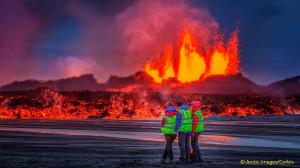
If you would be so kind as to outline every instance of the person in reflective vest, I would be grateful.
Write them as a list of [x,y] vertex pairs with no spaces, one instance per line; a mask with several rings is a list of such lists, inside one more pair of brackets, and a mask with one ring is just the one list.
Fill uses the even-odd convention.
[[174,130],[178,131],[178,142],[180,150],[180,157],[179,162],[190,162],[190,140],[192,129],[192,114],[188,106],[180,102],[178,102],[177,105],[180,106],[176,116],[176,129]]
[[171,105],[166,108],[165,113],[162,120],[162,126],[161,130],[162,134],[164,134],[166,141],[166,145],[162,156],[161,163],[163,163],[164,165],[168,156],[170,163],[173,163],[173,156],[172,145],[177,136],[177,132],[175,131],[176,123],[176,108],[173,106]]
[[203,115],[200,109],[201,107],[201,103],[198,101],[193,101],[191,104],[192,117],[193,119],[192,129],[191,144],[193,152],[192,153],[192,161],[198,161],[198,162],[202,161],[202,159],[199,148],[198,141],[200,133],[204,131],[203,116]]

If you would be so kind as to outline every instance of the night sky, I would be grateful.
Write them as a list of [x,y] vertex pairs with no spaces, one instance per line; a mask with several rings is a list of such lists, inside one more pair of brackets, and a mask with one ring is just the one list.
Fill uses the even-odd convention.
[[[153,2],[126,0],[14,0],[0,1],[0,84],[8,83],[15,80],[34,79],[44,80],[61,78],[86,73],[93,73],[100,82],[106,81],[111,74],[123,76],[131,74],[141,69],[146,60],[160,49],[161,38],[173,39],[167,35],[171,27],[177,28],[173,24],[180,20],[181,16],[172,16],[173,10],[177,10],[185,16],[189,16],[190,12],[184,13],[187,9],[196,9],[196,16],[191,20],[196,23],[199,18],[213,28],[217,22],[220,30],[228,34],[235,30],[238,26],[240,30],[240,52],[242,72],[252,80],[260,84],[266,84],[293,76],[300,75],[300,45],[299,41],[300,37],[300,0],[206,0],[172,1],[170,9],[165,3],[161,5],[159,1]],[[130,37],[137,32],[145,36],[142,37]],[[163,5],[167,10],[161,10]],[[153,28],[146,25],[152,25],[155,23]],[[138,39],[142,42],[133,41]]]

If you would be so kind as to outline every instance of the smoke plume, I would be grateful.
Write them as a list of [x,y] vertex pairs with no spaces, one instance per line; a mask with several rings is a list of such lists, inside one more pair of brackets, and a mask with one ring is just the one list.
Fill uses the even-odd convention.
[[[0,64],[1,68],[0,75],[0,84],[6,83],[16,80],[22,80],[28,78],[47,79],[60,78],[72,76],[77,76],[84,73],[92,73],[97,77],[98,81],[106,81],[110,75],[128,75],[142,69],[146,61],[152,57],[155,57],[166,43],[176,43],[179,36],[184,25],[188,24],[201,43],[208,43],[211,39],[219,27],[217,23],[207,10],[193,7],[187,1],[173,0],[159,0],[155,1],[141,0],[129,2],[119,1],[103,2],[95,4],[91,4],[86,1],[62,1],[65,3],[59,3],[60,7],[58,11],[53,11],[53,18],[46,18],[40,17],[38,12],[33,12],[24,1],[10,1],[0,6],[0,10],[6,11],[8,17],[0,17]],[[56,41],[52,42],[49,34],[44,33],[43,28],[58,37],[58,43],[61,35],[66,35],[70,29],[74,29],[73,22],[77,29],[78,33],[67,36],[68,40],[60,45],[57,46],[64,51],[55,53],[39,52],[39,47],[42,46],[50,48]],[[61,19],[61,15],[72,21],[71,27],[63,21],[54,21]],[[115,9],[115,5],[122,6]],[[108,6],[106,3],[112,3]],[[104,9],[103,5],[108,8]]]
[[4,15],[0,17],[0,84],[14,80],[20,79],[24,79],[24,77],[30,77],[31,73],[35,70],[36,60],[32,57],[31,52],[29,48],[30,46],[31,40],[35,31],[38,30],[39,23],[33,15],[29,11],[21,0],[15,0],[13,1],[8,1],[1,3],[0,8],[1,12],[5,13],[5,17]]

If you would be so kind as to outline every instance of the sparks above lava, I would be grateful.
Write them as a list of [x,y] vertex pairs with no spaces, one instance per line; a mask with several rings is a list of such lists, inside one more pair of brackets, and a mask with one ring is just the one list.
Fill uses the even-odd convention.
[[147,74],[152,77],[155,82],[160,83],[167,79],[176,78],[180,83],[185,83],[202,80],[210,76],[217,75],[230,75],[238,73],[239,69],[238,44],[238,30],[233,32],[225,45],[223,41],[223,36],[219,36],[209,44],[204,45],[198,42],[193,33],[188,27],[184,27],[182,34],[179,40],[179,46],[180,47],[176,48],[168,43],[164,48],[162,55],[158,55],[158,58],[154,60],[149,60],[146,64],[144,69]]

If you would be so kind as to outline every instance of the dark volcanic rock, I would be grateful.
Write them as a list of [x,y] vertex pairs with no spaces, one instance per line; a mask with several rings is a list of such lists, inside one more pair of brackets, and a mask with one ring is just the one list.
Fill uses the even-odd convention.
[[48,87],[57,89],[63,91],[69,91],[78,90],[76,91],[83,90],[97,90],[103,88],[104,86],[103,84],[99,84],[92,74],[87,74],[86,75],[82,75],[78,77],[73,77],[64,79],[54,80],[44,81],[34,80],[16,81],[9,84],[5,85],[0,88],[2,91],[6,91],[27,90],[32,90],[41,87]]
[[171,93],[190,93],[213,94],[241,94],[245,93],[250,94],[254,93],[254,94],[287,96],[300,95],[300,76],[276,82],[268,86],[261,86],[250,80],[241,73],[227,76],[212,76],[202,81],[199,81],[186,84],[181,84],[175,79],[168,79],[158,86],[149,75],[142,71],[140,71],[132,75],[125,77],[112,76],[104,83],[98,83],[94,76],[90,74],[69,78],[56,80],[42,81],[34,80],[18,81],[5,85],[0,88],[1,91],[32,90],[41,87],[50,87],[62,91],[101,90],[109,89],[121,91],[125,88],[126,91],[130,91],[135,88],[150,89]]
[[291,96],[295,95],[300,96],[300,76],[295,76],[297,77],[294,77],[279,81],[273,83],[268,86],[273,92],[286,96]]
[[106,83],[106,88],[113,88],[118,89],[126,87],[130,85],[151,85],[149,84],[153,83],[151,77],[144,72],[142,71],[140,71],[132,75],[125,77],[111,76]]
[[239,73],[239,74],[227,76],[214,76],[210,77],[203,81],[191,83],[184,86],[178,89],[177,92],[192,93],[213,94],[228,94],[249,93],[261,93],[263,89],[263,87],[258,85],[247,78],[243,75]]

